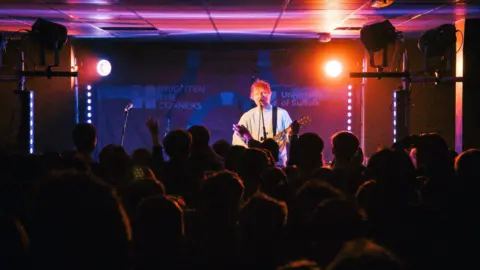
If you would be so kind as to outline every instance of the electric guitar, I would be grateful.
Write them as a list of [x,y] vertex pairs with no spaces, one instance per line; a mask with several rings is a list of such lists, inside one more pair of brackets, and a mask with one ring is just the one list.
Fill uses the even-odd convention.
[[[292,124],[290,124],[289,127],[278,133],[272,138],[274,140],[280,145],[284,144],[286,135],[289,133],[292,127]],[[305,116],[298,120],[297,121],[301,128],[302,127],[311,123],[311,118],[307,116]]]

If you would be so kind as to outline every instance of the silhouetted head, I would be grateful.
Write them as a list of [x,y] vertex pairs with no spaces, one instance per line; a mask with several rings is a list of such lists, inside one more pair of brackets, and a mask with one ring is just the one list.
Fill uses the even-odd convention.
[[245,237],[252,241],[252,240],[257,241],[262,239],[277,240],[283,236],[284,228],[286,223],[288,210],[286,204],[283,202],[278,201],[262,193],[257,193],[248,200],[241,210],[239,220],[239,224],[241,227]]
[[225,159],[227,158],[229,150],[231,146],[231,144],[227,141],[223,139],[220,139],[213,144],[212,147],[216,154],[217,154]]
[[201,194],[204,210],[204,211],[230,215],[235,214],[238,212],[240,201],[241,203],[244,191],[243,182],[236,173],[228,171],[220,171],[222,172],[215,173],[206,179],[203,183]]
[[325,269],[330,270],[362,270],[366,269],[373,270],[382,270],[386,269],[393,270],[399,270],[404,269],[401,263],[394,255],[384,248],[372,242],[372,241],[360,239],[348,242],[337,256],[335,260]]
[[178,158],[182,159],[187,158],[190,154],[191,149],[192,145],[192,137],[189,132],[182,130],[173,130],[168,133],[165,137],[163,141],[164,148],[166,153],[170,158],[174,159]]
[[225,167],[226,169],[234,172],[239,173],[240,162],[241,162],[243,154],[246,152],[246,148],[244,146],[238,145],[234,145],[230,147],[230,148],[225,159]]
[[288,189],[289,189],[287,176],[285,172],[281,169],[277,167],[272,167],[266,169],[261,175],[261,180],[259,190],[269,196],[278,200],[287,201],[288,197]]
[[367,169],[367,174],[368,178],[373,179],[382,184],[397,186],[411,186],[414,184],[416,177],[416,173],[414,165],[408,154],[404,151],[399,151],[387,149],[382,149],[371,156],[368,162]]
[[346,131],[342,131],[335,133],[332,137],[331,141],[332,145],[332,152],[335,156],[336,161],[346,161],[351,162],[354,156],[359,149],[360,143],[358,137],[354,134],[350,132]]
[[38,193],[34,201],[31,222],[29,228],[29,234],[31,241],[31,249],[33,257],[33,265],[39,269],[130,269],[129,261],[131,233],[129,220],[118,197],[113,189],[95,181],[86,174],[80,173],[67,172],[54,175],[46,179],[39,188]]
[[426,134],[422,134],[419,138],[416,147],[416,159],[417,165],[420,169],[424,168],[429,171],[439,170],[443,170],[447,167],[452,167],[451,156],[447,144],[443,138],[439,134],[435,133],[430,133]]
[[134,150],[134,152],[132,154],[132,160],[134,165],[139,166],[147,166],[147,167],[151,166],[152,162],[152,155],[148,149],[142,148],[141,148]]
[[262,147],[267,150],[271,153],[273,157],[275,162],[278,162],[279,158],[279,146],[277,142],[273,139],[271,138],[269,138],[262,142]]
[[336,189],[331,185],[325,181],[313,180],[309,180],[300,187],[293,201],[290,205],[289,219],[288,221],[290,229],[293,234],[301,234],[305,232],[298,231],[306,225],[310,220],[311,215],[318,205],[326,200],[333,199],[343,199],[344,197],[340,190]]
[[161,196],[165,195],[165,188],[162,183],[155,179],[140,179],[142,180],[137,180],[129,184],[123,191],[122,196],[124,200],[126,206],[129,211],[133,211],[141,202],[143,200],[149,197],[156,196]]
[[77,124],[74,128],[72,132],[72,136],[73,140],[75,146],[79,152],[83,152],[92,153],[96,147],[97,141],[97,134],[95,126],[88,124]]
[[303,133],[299,138],[297,144],[299,151],[299,167],[308,167],[322,165],[323,163],[323,158],[324,142],[317,134],[313,133]]
[[208,129],[204,126],[200,126],[199,125],[195,126],[191,126],[188,130],[188,131],[191,135],[192,139],[192,147],[206,147],[209,145],[210,137],[210,133]]
[[290,262],[289,263],[284,265],[277,268],[277,270],[321,270],[321,267],[314,261],[307,260],[305,259],[300,259],[302,260],[298,260]]
[[342,199],[330,199],[324,201],[317,206],[312,215],[312,222],[308,228],[312,239],[311,240],[317,248],[316,251],[316,259],[321,265],[325,265],[332,261],[341,249],[344,243],[346,242],[363,236],[363,220],[354,203],[350,201]]
[[471,149],[462,153],[456,158],[455,167],[456,171],[457,179],[460,183],[463,186],[464,190],[469,190],[473,192],[478,192],[478,188],[480,187],[480,183],[478,181],[480,178],[480,149]]
[[102,172],[102,177],[111,184],[117,187],[127,184],[134,179],[133,170],[133,165],[132,161],[130,157],[122,146],[110,144],[106,146],[100,151],[99,156],[99,161]]
[[179,205],[173,200],[165,196],[157,195],[145,199],[137,206],[136,211],[135,219],[134,237],[138,237],[138,241],[145,243],[150,241],[153,245],[156,242],[161,245],[175,241],[179,241],[183,239],[184,235],[184,224],[183,211]]
[[153,269],[170,268],[179,263],[180,257],[180,250],[185,236],[184,229],[184,220],[183,211],[176,201],[164,196],[157,196],[144,199],[136,209],[133,225],[134,244],[136,253],[136,266],[140,269]]
[[269,154],[264,150],[260,149],[250,148],[245,151],[241,158],[239,166],[239,174],[244,182],[246,190],[246,195],[247,197],[251,195],[256,192],[259,186],[260,182],[260,174],[266,169],[272,166]]

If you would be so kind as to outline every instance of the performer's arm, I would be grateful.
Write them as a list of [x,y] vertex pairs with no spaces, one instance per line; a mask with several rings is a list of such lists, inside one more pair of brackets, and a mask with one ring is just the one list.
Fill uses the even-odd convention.
[[[286,129],[292,124],[292,120],[287,111],[285,110],[282,118],[282,122],[283,128],[282,130]],[[290,139],[288,135],[287,135],[285,139],[287,144],[288,143],[290,142]]]
[[[248,147],[247,142],[241,137],[237,135],[235,131],[234,132],[233,134],[232,145],[239,145],[243,146]],[[244,113],[240,119],[238,123],[238,125],[242,125],[246,127],[248,130],[248,126],[246,118]]]

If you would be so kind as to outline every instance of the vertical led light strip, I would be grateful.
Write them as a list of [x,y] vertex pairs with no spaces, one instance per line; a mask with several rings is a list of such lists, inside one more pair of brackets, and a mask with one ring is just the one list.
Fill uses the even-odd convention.
[[87,85],[86,98],[86,111],[85,109],[86,115],[86,122],[90,124],[92,123],[92,89],[91,85]]
[[352,106],[353,102],[352,101],[353,97],[352,92],[352,85],[348,85],[348,95],[347,118],[347,129],[348,131],[352,131],[352,111],[353,113]]
[[394,144],[396,142],[397,124],[397,93],[395,90],[393,93],[393,140]]
[[30,154],[33,154],[34,152],[34,95],[32,91],[30,91],[29,96],[29,150]]

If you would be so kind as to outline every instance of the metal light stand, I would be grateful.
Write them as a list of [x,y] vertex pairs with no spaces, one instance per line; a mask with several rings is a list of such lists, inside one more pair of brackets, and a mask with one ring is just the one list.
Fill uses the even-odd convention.
[[24,52],[20,52],[20,59],[18,74],[15,76],[1,76],[0,81],[18,81],[18,89],[13,92],[19,96],[20,106],[20,123],[17,135],[17,147],[20,153],[30,153],[30,92],[25,88],[26,77],[45,77],[49,78],[56,77],[77,77],[79,72],[52,71],[50,66],[46,71],[25,71],[25,63]]
[[402,72],[382,72],[381,70],[378,72],[350,72],[350,78],[402,78],[402,89],[396,90],[393,102],[396,111],[395,115],[396,131],[395,137],[400,139],[410,135],[410,105],[411,83],[416,83],[420,82],[424,83],[429,82],[437,83],[446,82],[462,82],[464,77],[436,77],[432,76],[416,77],[412,77],[409,69],[408,56],[405,48],[402,54]]

